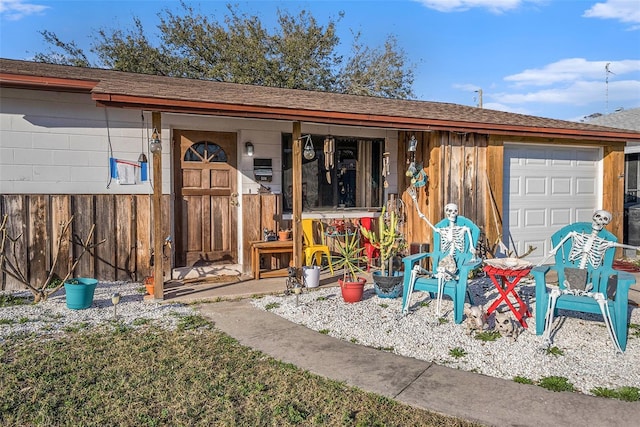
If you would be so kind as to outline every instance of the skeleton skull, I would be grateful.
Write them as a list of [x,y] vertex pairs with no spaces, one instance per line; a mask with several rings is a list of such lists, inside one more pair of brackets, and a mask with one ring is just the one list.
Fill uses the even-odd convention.
[[445,205],[445,210],[444,208],[446,218],[451,222],[455,222],[457,218],[458,214],[458,208],[457,204],[452,203],[448,203],[450,204]]
[[488,326],[486,313],[482,305],[474,306],[466,302],[464,305],[464,311],[463,311],[466,316],[467,329],[467,333],[471,336],[474,332],[486,330]]
[[519,333],[519,331],[516,325],[511,316],[508,312],[504,312],[496,311],[494,320],[495,326],[495,330],[499,332],[502,337],[508,337],[515,341]]
[[611,213],[605,210],[596,210],[592,218],[592,229],[599,231],[603,229],[605,226],[611,222],[612,217]]

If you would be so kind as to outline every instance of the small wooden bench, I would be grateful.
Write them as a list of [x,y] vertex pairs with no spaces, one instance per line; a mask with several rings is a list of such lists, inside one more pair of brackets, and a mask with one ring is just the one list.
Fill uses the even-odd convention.
[[286,277],[288,274],[287,267],[274,270],[269,270],[262,272],[260,266],[260,260],[262,255],[287,254],[287,253],[293,256],[293,240],[288,240],[286,241],[257,241],[251,242],[251,254],[252,252],[251,260],[252,270],[254,279],[258,279],[272,277]]

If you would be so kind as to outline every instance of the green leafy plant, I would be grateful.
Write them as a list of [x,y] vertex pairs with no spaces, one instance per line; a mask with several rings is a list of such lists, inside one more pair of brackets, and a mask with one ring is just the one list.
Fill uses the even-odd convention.
[[636,387],[627,386],[623,386],[616,390],[618,399],[631,402],[640,400],[640,389]]
[[334,269],[343,269],[343,281],[357,281],[359,274],[364,273],[361,265],[366,264],[366,258],[363,254],[364,248],[360,247],[359,236],[355,233],[345,233],[344,242],[337,245],[338,253],[337,260],[334,265]]
[[281,307],[280,306],[280,303],[274,302],[264,305],[266,310],[270,310]]
[[322,329],[318,331],[320,334],[328,335],[330,331],[329,329]]
[[599,397],[612,398],[617,398],[618,394],[617,394],[616,390],[604,387],[597,387],[589,391],[594,395]]
[[474,338],[485,342],[496,341],[499,337],[500,339],[500,334],[498,331],[492,330],[494,331],[483,331],[475,334]]
[[459,347],[455,347],[455,348],[449,350],[450,357],[451,356],[457,359],[463,357],[467,355],[467,352],[463,349]]
[[520,376],[515,376],[513,379],[514,382],[522,384],[529,384],[533,385],[534,383],[534,381],[528,378]]
[[559,348],[555,346],[551,346],[553,347],[548,347],[545,351],[546,355],[560,356],[564,355],[564,351]]
[[596,396],[617,399],[625,401],[634,402],[640,400],[640,388],[628,386],[624,386],[617,389],[613,389],[602,387],[597,387],[591,390],[591,393]]
[[7,307],[11,306],[22,305],[30,303],[30,302],[27,298],[19,297],[9,294],[3,294],[5,295],[0,295],[0,307]]
[[548,390],[558,392],[564,391],[568,391],[572,392],[575,391],[574,386],[570,383],[566,377],[556,376],[549,376],[541,379],[538,383],[538,385]]

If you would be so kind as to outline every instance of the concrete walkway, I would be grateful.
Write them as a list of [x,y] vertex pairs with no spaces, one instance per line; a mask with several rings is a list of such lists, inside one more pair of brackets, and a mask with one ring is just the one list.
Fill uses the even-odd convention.
[[[254,280],[236,279],[232,282],[217,281],[211,278],[202,278],[186,284],[178,283],[166,285],[165,295],[167,301],[201,302],[198,306],[201,313],[215,322],[217,328],[236,339],[242,344],[263,352],[281,361],[294,364],[300,368],[333,380],[342,381],[367,391],[376,393],[416,407],[488,425],[505,426],[640,426],[640,402],[627,402],[567,392],[552,392],[537,386],[519,384],[515,382],[448,368],[427,362],[392,354],[329,337],[252,306],[248,298],[260,294],[281,293],[285,288],[285,278]],[[636,275],[637,282],[630,292],[631,303],[637,306],[640,301],[640,275]],[[336,286],[337,277],[321,276],[321,286]]]
[[615,400],[568,392],[552,392],[537,386],[519,384],[515,382],[448,368],[423,361],[396,355],[330,337],[288,321],[276,315],[253,307],[248,299],[203,304],[198,308],[202,314],[214,321],[217,328],[236,339],[242,344],[263,352],[281,361],[293,364],[304,370],[372,392],[379,394],[416,407],[488,425],[503,426],[640,426],[640,403]]

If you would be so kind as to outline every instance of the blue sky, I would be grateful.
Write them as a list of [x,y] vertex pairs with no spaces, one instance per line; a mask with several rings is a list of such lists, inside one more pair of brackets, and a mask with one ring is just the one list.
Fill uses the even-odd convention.
[[[593,113],[611,113],[620,108],[627,109],[640,107],[640,0],[481,0],[317,1],[238,1],[240,10],[259,15],[265,25],[274,28],[277,8],[285,9],[294,14],[303,9],[309,10],[320,23],[344,10],[346,16],[337,24],[344,54],[349,55],[353,31],[361,31],[363,42],[373,47],[382,45],[388,35],[394,35],[415,67],[414,91],[417,99],[478,106],[480,88],[484,108],[578,121]],[[153,0],[106,1],[94,0],[0,0],[0,57],[15,59],[31,59],[35,53],[48,50],[38,31],[50,30],[66,41],[74,41],[88,53],[92,42],[91,35],[101,28],[132,28],[133,16],[141,18],[145,29],[151,34],[157,33],[157,14],[167,8],[179,10],[179,1]],[[203,13],[221,16],[226,13],[226,1],[188,2]]]

